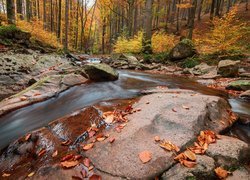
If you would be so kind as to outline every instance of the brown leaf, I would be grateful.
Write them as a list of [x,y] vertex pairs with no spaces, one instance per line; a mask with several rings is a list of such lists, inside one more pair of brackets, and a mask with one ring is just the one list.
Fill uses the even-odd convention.
[[19,100],[23,101],[27,100],[27,97],[23,96],[19,98],[21,99]]
[[72,176],[72,179],[82,180],[82,178],[78,176]]
[[185,166],[189,168],[195,167],[194,166],[198,163],[190,161],[186,160],[183,160],[181,163]]
[[185,156],[189,159],[193,161],[197,160],[196,159],[196,156],[192,151],[188,150],[187,149],[184,153]]
[[87,151],[88,150],[92,149],[94,145],[94,143],[90,143],[90,144],[83,145],[83,150]]
[[57,150],[53,152],[52,157],[56,157],[58,155],[58,151]]
[[144,151],[140,153],[139,152],[139,157],[142,162],[145,163],[149,162],[152,158],[152,153],[148,151]]
[[187,106],[183,105],[182,105],[183,108],[187,110],[191,109]]
[[61,162],[70,160],[74,158],[74,155],[73,154],[69,154],[65,156],[61,159]]
[[30,133],[25,136],[25,141],[28,141],[31,137],[32,134]]
[[174,112],[178,112],[177,111],[175,108],[172,108],[173,113]]
[[5,173],[4,174],[3,172],[2,177],[7,177],[11,176],[11,174]]
[[118,127],[115,128],[115,129],[117,133],[120,133],[121,131],[122,130]]
[[89,180],[102,180],[101,176],[94,174],[90,177],[89,176]]
[[103,117],[105,122],[109,124],[113,123],[114,119],[115,119],[114,112],[109,111],[104,113],[103,112]]
[[82,156],[80,155],[75,155],[74,158],[74,160],[78,160],[82,158]]
[[90,139],[91,138],[96,134],[96,131],[92,130],[91,129],[88,133]]
[[227,178],[227,177],[229,173],[229,172],[225,170],[221,167],[218,167],[214,170],[218,178],[219,177],[220,179],[224,179]]
[[71,141],[70,140],[66,140],[66,141],[61,142],[61,145],[65,146],[69,146],[71,143]]
[[179,161],[183,160],[187,158],[183,153],[181,153],[175,157],[174,160]]
[[88,171],[90,171],[94,169],[94,166],[90,166],[89,168],[88,166]]
[[90,164],[91,162],[89,158],[84,158],[83,162],[84,166],[89,167],[90,167]]
[[159,136],[155,136],[154,139],[157,143],[158,142],[161,140]]
[[98,140],[96,141],[100,142],[105,140],[107,138],[103,137],[101,137],[96,139]]
[[44,148],[42,149],[38,152],[38,157],[39,157],[45,154],[46,153],[46,149]]
[[74,167],[80,163],[77,161],[63,161],[62,163],[61,161],[61,166],[65,168],[70,168]]
[[116,140],[115,139],[114,137],[110,137],[109,140],[110,143],[112,143]]
[[180,150],[177,146],[172,143],[172,142],[164,140],[164,142],[163,140],[160,144],[160,148],[161,147],[166,150],[170,151],[175,150],[177,152],[181,151]]

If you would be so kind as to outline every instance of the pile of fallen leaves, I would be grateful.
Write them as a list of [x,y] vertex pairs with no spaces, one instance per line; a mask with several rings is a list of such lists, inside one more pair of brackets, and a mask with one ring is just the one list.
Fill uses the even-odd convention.
[[197,139],[199,140],[196,142],[194,142],[194,146],[187,148],[187,150],[182,153],[181,153],[174,158],[177,162],[178,161],[185,166],[190,168],[194,167],[197,163],[196,162],[196,154],[205,154],[205,153],[208,148],[209,144],[214,143],[217,141],[215,140],[220,138],[220,136],[215,134],[214,132],[209,130],[204,130],[206,131],[201,131],[200,134]]

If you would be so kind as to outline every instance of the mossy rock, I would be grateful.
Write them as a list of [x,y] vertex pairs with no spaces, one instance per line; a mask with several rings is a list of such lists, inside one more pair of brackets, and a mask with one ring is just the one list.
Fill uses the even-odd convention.
[[250,90],[250,80],[236,80],[238,81],[234,81],[230,83],[229,84],[226,88],[226,89],[231,90],[236,90],[243,91]]

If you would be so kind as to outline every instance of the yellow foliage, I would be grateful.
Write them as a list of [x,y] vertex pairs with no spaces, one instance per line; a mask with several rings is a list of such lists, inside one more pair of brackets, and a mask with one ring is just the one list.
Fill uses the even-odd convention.
[[225,14],[222,18],[217,18],[216,16],[212,22],[212,28],[210,32],[200,37],[195,39],[195,44],[200,47],[199,48],[201,52],[206,53],[212,53],[218,51],[222,51],[239,50],[242,48],[238,45],[238,41],[245,35],[244,30],[246,26],[246,24],[244,23],[240,23],[236,16],[237,12],[237,7],[234,7],[229,13]]
[[58,48],[62,48],[62,46],[57,40],[57,38],[55,34],[47,31],[43,30],[43,23],[39,21],[32,21],[32,23],[27,22],[22,20],[19,20],[17,23],[17,27],[21,28],[20,29],[31,33],[32,37],[33,38],[45,43],[46,44],[48,44],[53,47]]
[[157,32],[153,34],[152,39],[152,48],[154,53],[160,53],[169,51],[170,49],[174,47],[175,43],[175,36],[173,35],[169,35],[162,31],[158,32]]
[[134,36],[134,38],[128,39],[125,37],[119,37],[115,45],[114,46],[114,52],[119,53],[140,53],[142,49],[142,44],[143,32],[140,31],[138,34],[139,35]]

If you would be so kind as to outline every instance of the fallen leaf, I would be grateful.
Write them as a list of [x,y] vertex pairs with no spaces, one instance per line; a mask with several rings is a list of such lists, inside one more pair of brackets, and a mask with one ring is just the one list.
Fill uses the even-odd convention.
[[178,112],[177,111],[175,108],[172,108],[173,113],[174,112]]
[[118,127],[115,128],[116,132],[120,133],[121,131],[122,130]]
[[72,179],[82,180],[82,178],[78,176],[72,176]]
[[89,180],[102,180],[101,176],[94,174],[90,177],[89,176]]
[[94,166],[91,166],[87,169],[90,171],[94,169]]
[[91,129],[88,133],[90,139],[91,138],[96,134],[96,131],[92,130]]
[[30,172],[32,173],[28,174],[28,177],[32,177],[35,173],[36,172]]
[[149,162],[152,158],[152,153],[148,151],[144,151],[140,153],[139,152],[139,157],[142,162],[145,163]]
[[177,152],[181,151],[180,150],[177,146],[169,141],[164,140],[164,142],[163,140],[160,144],[160,148],[161,147],[166,150],[170,151],[175,150]]
[[62,163],[61,161],[61,166],[65,168],[70,168],[74,167],[80,163],[77,161],[63,161]]
[[193,161],[197,160],[196,159],[196,156],[192,151],[188,150],[187,149],[184,153],[185,156],[189,159]]
[[40,93],[36,93],[32,96],[40,96],[42,94]]
[[198,163],[190,161],[186,160],[183,160],[181,163],[185,166],[189,168],[195,167],[194,166]]
[[61,145],[65,146],[69,146],[71,143],[71,141],[70,140],[66,140],[66,141],[61,142]]
[[105,140],[107,138],[103,137],[100,137],[102,138],[97,138],[97,141],[100,142]]
[[219,177],[220,179],[224,179],[227,178],[227,177],[229,173],[229,172],[222,168],[222,167],[218,167],[214,170],[218,178]]
[[146,104],[150,104],[150,102],[146,102]]
[[27,100],[27,97],[23,96],[19,98],[21,99],[19,100],[23,101]]
[[11,176],[11,174],[5,173],[4,174],[3,172],[2,177],[7,177]]
[[89,143],[91,144],[87,144],[83,146],[83,150],[85,150],[86,151],[91,149],[92,147],[93,149],[94,143]]
[[78,160],[82,158],[82,156],[80,155],[75,155],[73,159],[76,160]]
[[109,137],[109,142],[112,143],[116,140],[114,139],[116,138],[112,137],[110,139]]
[[57,150],[53,152],[52,157],[56,157],[58,155],[58,151]]
[[84,166],[89,167],[90,167],[90,164],[91,162],[89,158],[84,158],[83,162]]
[[39,157],[45,154],[46,153],[46,149],[42,148],[44,149],[41,149],[38,153],[38,157]]
[[188,110],[189,110],[189,107],[184,105],[181,106],[185,109]]
[[73,154],[69,154],[65,156],[61,159],[61,162],[70,160],[74,158],[74,155]]
[[25,136],[25,141],[28,141],[31,137],[32,134],[30,133]]
[[114,112],[109,111],[104,113],[103,112],[104,121],[109,124],[113,123],[114,119],[115,119]]
[[155,136],[154,139],[157,143],[158,142],[160,141],[160,137],[159,136]]
[[186,156],[182,153],[181,153],[175,157],[174,160],[179,161],[186,159]]

